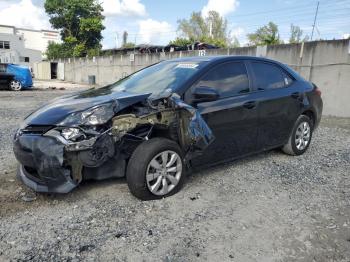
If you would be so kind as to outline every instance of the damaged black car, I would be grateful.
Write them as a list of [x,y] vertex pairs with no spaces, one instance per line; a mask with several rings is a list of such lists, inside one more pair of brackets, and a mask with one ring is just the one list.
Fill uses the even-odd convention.
[[78,186],[81,181],[91,179],[98,180],[115,177],[125,177],[131,193],[142,200],[156,199],[169,196],[179,191],[184,182],[186,172],[192,168],[207,166],[278,147],[290,155],[299,155],[305,152],[310,144],[313,130],[318,126],[322,112],[322,102],[320,90],[313,84],[306,81],[287,66],[278,62],[262,58],[231,56],[201,57],[183,58],[161,62],[141,70],[113,84],[97,89],[92,89],[58,98],[43,106],[28,116],[14,136],[14,152],[19,163],[18,176],[28,186],[38,192],[66,193]]

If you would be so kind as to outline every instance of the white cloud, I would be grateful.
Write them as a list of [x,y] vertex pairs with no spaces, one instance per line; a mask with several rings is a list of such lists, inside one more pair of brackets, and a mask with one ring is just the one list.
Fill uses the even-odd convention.
[[106,16],[118,16],[116,15],[125,16],[132,16],[141,17],[146,16],[146,9],[144,5],[137,0],[103,0],[101,2],[104,10],[103,14]]
[[230,13],[235,11],[236,9],[239,5],[239,1],[237,0],[208,0],[208,3],[202,9],[202,16],[207,16],[208,12],[211,11],[217,11],[221,16],[225,16]]
[[160,22],[149,18],[149,19],[145,20],[141,20],[139,23],[139,32],[137,36],[137,42],[140,43],[163,44],[165,44],[176,35],[175,31],[169,23],[164,21]]
[[350,38],[350,33],[346,33],[342,35],[343,39],[347,39]]
[[14,3],[7,5],[3,5],[0,9],[0,24],[2,24],[32,29],[50,29],[51,27],[44,9],[34,5],[31,0],[22,0],[18,3]]

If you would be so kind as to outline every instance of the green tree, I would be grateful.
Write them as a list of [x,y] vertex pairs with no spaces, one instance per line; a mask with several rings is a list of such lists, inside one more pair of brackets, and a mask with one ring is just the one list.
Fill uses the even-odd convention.
[[169,44],[171,44],[179,46],[186,46],[194,43],[192,42],[194,41],[189,40],[191,39],[178,37],[176,39],[169,42]]
[[268,24],[264,26],[257,29],[255,33],[249,34],[247,36],[250,45],[270,45],[283,43],[280,39],[278,30],[278,26],[272,22],[269,22]]
[[290,34],[289,43],[299,43],[303,40],[300,38],[302,38],[303,32],[300,28],[299,26],[294,26],[296,25],[291,24],[290,30]]
[[134,48],[136,45],[135,44],[131,42],[128,42],[122,45],[124,46],[121,47],[126,48]]
[[104,28],[102,22],[104,18],[102,15],[103,8],[97,0],[46,0],[44,5],[46,13],[49,15],[50,21],[54,29],[59,29],[63,43],[61,44],[49,44],[46,54],[49,59],[52,58],[74,57],[89,56],[98,54],[101,48],[100,40],[102,40],[102,36],[101,32]]
[[227,20],[220,16],[218,12],[214,11],[209,11],[208,15],[205,17],[202,16],[200,12],[192,12],[190,19],[182,19],[178,21],[178,30],[181,34],[182,38],[178,38],[170,43],[192,43],[196,41],[204,42],[222,47],[226,47],[228,45],[227,28]]
[[52,60],[57,59],[55,58],[60,58],[69,57],[66,54],[66,50],[63,49],[64,45],[62,44],[57,43],[50,41],[49,43],[45,54],[46,54],[47,59]]

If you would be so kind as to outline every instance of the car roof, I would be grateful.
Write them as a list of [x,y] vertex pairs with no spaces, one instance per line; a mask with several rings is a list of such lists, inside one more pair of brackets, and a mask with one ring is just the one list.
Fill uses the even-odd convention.
[[248,56],[223,55],[219,55],[221,56],[201,56],[177,58],[168,60],[163,60],[166,62],[198,62],[198,63],[203,62],[208,62],[208,66],[211,64],[216,64],[222,62],[226,62],[238,60],[251,60],[272,63],[278,65],[284,69],[296,79],[300,80],[304,80],[303,79],[298,73],[293,70],[288,66],[287,65],[275,60],[269,59],[264,57]]
[[243,56],[225,55],[221,55],[219,56],[198,56],[186,57],[178,58],[167,60],[165,61],[184,62],[200,62],[204,61],[209,62],[214,62],[233,60],[256,60],[269,62],[278,63],[280,62],[273,60],[267,58],[251,56]]

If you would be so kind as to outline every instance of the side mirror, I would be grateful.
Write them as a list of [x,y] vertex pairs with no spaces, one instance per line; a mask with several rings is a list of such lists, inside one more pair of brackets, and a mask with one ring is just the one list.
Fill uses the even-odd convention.
[[193,101],[194,103],[207,102],[214,101],[218,99],[219,98],[219,94],[215,89],[208,87],[204,87],[200,86],[195,88],[192,94],[193,96]]

